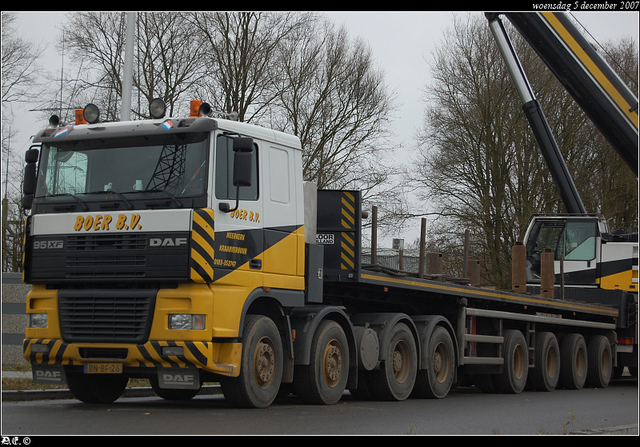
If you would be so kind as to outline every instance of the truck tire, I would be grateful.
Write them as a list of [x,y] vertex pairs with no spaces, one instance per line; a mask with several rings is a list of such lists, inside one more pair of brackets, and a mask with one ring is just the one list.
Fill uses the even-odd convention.
[[561,349],[561,359],[560,382],[563,387],[569,389],[581,389],[584,385],[586,380],[588,360],[587,350],[584,338],[581,334],[573,333],[565,336],[562,340],[560,345]]
[[243,333],[243,344],[239,377],[221,379],[221,386],[224,396],[233,406],[247,408],[267,408],[277,396],[283,373],[283,349],[280,335],[278,329],[273,321],[267,317],[256,315],[247,315]]
[[81,372],[70,372],[66,371],[66,378],[69,389],[75,398],[85,403],[111,403],[121,397],[129,380],[126,376],[118,375],[97,375],[85,374]]
[[302,401],[308,404],[334,404],[340,400],[345,390],[349,372],[349,350],[346,336],[341,326],[333,321],[325,321],[320,324],[313,337],[309,365],[302,365],[296,368],[295,389]]
[[504,333],[503,354],[504,361],[502,373],[496,376],[496,386],[501,393],[510,394],[517,394],[523,391],[527,381],[528,369],[528,349],[526,341],[521,332],[517,330],[509,330]]
[[434,330],[425,346],[427,364],[425,368],[418,371],[414,393],[415,397],[430,398],[444,398],[449,392],[452,386],[455,375],[455,352],[452,339],[448,331],[443,326],[438,326]]
[[560,351],[557,339],[553,333],[549,332],[541,332],[536,334],[535,367],[530,370],[530,381],[533,389],[540,391],[553,391],[558,384],[560,371]]
[[607,387],[611,379],[613,370],[612,361],[612,351],[611,346],[607,337],[600,335],[590,337],[587,347],[588,360],[587,377],[587,382],[588,386],[596,388],[603,388]]
[[415,340],[411,331],[405,323],[398,323],[393,328],[385,350],[385,357],[381,363],[379,370],[372,371],[370,385],[376,399],[381,400],[395,400],[399,401],[407,399],[411,394],[416,380],[418,359]]

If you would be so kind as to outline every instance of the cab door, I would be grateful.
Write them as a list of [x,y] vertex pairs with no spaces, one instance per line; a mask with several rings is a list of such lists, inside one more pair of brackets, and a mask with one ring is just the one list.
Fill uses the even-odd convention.
[[558,278],[561,272],[560,262],[563,258],[564,283],[568,285],[596,285],[597,261],[597,251],[599,235],[596,220],[574,220],[568,219],[560,239],[556,253],[555,271]]
[[263,203],[260,182],[262,141],[255,139],[244,139],[245,143],[250,142],[248,146],[238,150],[238,135],[218,134],[215,141],[213,178],[212,183],[212,209],[215,215],[215,241],[213,245],[214,281],[218,281],[235,270],[239,270],[261,274],[263,269],[262,254],[264,250],[264,240],[262,226]]

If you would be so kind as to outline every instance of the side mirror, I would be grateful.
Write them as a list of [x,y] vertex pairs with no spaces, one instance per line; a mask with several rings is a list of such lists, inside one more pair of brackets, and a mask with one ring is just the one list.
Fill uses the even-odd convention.
[[232,183],[236,188],[236,206],[232,210],[227,203],[220,203],[219,209],[224,212],[230,212],[234,211],[238,208],[239,200],[239,188],[251,186],[252,184],[251,180],[253,152],[253,139],[248,137],[235,137],[233,141],[234,161]]
[[39,153],[38,149],[29,149],[25,155],[26,166],[24,171],[23,194],[22,204],[24,209],[31,209],[36,187],[37,164]]
[[251,186],[252,158],[252,152],[234,152],[234,159],[233,185],[238,187],[243,186]]

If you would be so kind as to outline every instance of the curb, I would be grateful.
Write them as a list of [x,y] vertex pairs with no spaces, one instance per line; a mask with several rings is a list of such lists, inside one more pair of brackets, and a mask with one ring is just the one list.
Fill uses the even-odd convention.
[[631,424],[633,425],[620,426],[598,429],[593,429],[574,432],[569,433],[572,435],[638,435],[638,424]]

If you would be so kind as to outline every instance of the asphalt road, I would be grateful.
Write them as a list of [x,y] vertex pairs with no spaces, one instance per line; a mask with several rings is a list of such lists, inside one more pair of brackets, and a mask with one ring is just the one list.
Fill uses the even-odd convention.
[[483,394],[473,387],[454,390],[443,400],[410,399],[402,402],[374,402],[355,400],[347,392],[341,402],[331,406],[311,406],[302,404],[295,396],[280,400],[267,409],[232,409],[219,394],[201,395],[186,403],[168,402],[156,397],[125,397],[109,405],[90,405],[67,399],[11,402],[4,399],[2,409],[2,435],[215,435],[479,435],[602,434],[638,434],[638,388],[636,380],[612,383],[607,389],[557,390],[551,393],[525,392],[517,395]]

